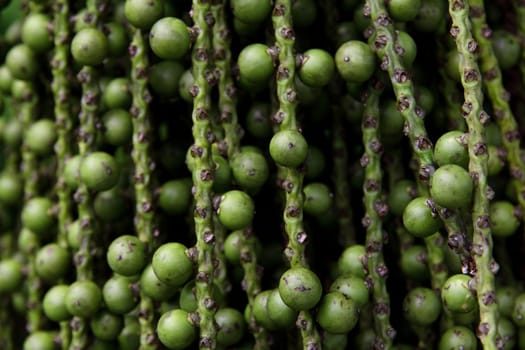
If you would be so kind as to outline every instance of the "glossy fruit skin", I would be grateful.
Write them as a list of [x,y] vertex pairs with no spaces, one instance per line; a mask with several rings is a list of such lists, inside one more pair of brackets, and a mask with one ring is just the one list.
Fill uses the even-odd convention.
[[149,38],[150,47],[155,54],[160,58],[166,60],[176,60],[181,58],[189,51],[190,45],[190,38],[189,31],[185,23],[180,19],[172,17],[163,17],[154,23],[150,31]]
[[111,109],[105,113],[103,117],[104,133],[104,137],[105,141],[111,145],[116,146],[122,146],[130,143],[133,131],[132,119],[130,114],[127,110],[121,109]]
[[220,223],[230,230],[236,230],[245,228],[249,226],[253,220],[255,207],[252,199],[249,195],[242,191],[236,190],[232,190],[225,193],[221,196],[218,210],[217,212]]
[[52,332],[44,331],[35,331],[27,336],[24,342],[23,349],[26,350],[56,350],[58,349],[56,345],[54,340],[55,336]]
[[520,220],[516,217],[515,212],[515,207],[511,202],[503,200],[498,201],[490,202],[489,213],[491,223],[492,233],[495,237],[508,237],[514,234],[517,230],[520,224]]
[[[195,280],[191,280],[185,284],[180,291],[179,298],[179,305],[181,309],[187,312],[195,312],[198,307],[196,296],[196,289]],[[219,307],[223,304],[225,296],[223,292],[219,286],[215,283],[213,283],[212,290],[212,296],[217,306]]]
[[237,155],[235,155],[231,162],[231,168],[233,177],[238,185],[243,189],[249,193],[257,193],[266,182],[269,176],[270,171],[266,159],[262,153],[256,152],[249,150],[242,149]]
[[294,168],[302,164],[306,159],[308,152],[308,145],[305,138],[299,131],[293,130],[281,130],[274,134],[270,142],[269,149],[270,154],[273,160],[280,165],[287,167]]
[[302,28],[310,26],[314,23],[317,16],[318,9],[314,0],[299,0],[292,3],[292,18],[294,26],[298,28]]
[[66,160],[64,171],[64,179],[67,185],[75,189],[78,185],[80,180],[80,166],[82,158],[80,155],[76,155]]
[[368,303],[370,298],[370,294],[368,289],[363,278],[351,275],[344,275],[338,277],[331,285],[329,289],[330,292],[338,292],[344,295],[345,297],[353,300],[358,308],[362,307]]
[[191,189],[192,185],[191,179],[187,178],[181,179],[171,180],[163,184],[160,189],[159,200],[158,198],[159,207],[165,212],[172,215],[178,215],[186,213],[190,206],[192,199]]
[[271,109],[269,104],[260,102],[254,102],[246,114],[246,118],[245,123],[247,132],[254,137],[261,139],[266,139],[272,135],[272,126],[270,120]]
[[124,325],[124,321],[122,316],[116,315],[111,313],[106,310],[102,310],[92,317],[90,322],[90,326],[94,336],[98,339],[109,341],[110,340],[116,340]]
[[162,0],[125,0],[124,10],[125,16],[129,23],[134,26],[142,30],[149,30],[156,21],[161,18],[164,12],[164,8]]
[[0,201],[2,204],[13,205],[18,204],[22,198],[23,194],[23,184],[21,179],[19,175],[11,172],[2,172],[0,175]]
[[138,303],[138,291],[134,289],[132,279],[116,275],[107,280],[103,286],[102,293],[105,306],[111,313],[123,315],[131,311]]
[[501,341],[502,345],[499,349],[506,350],[511,350],[515,349],[515,346],[517,342],[516,336],[517,331],[515,326],[509,318],[503,317],[498,318],[497,333],[497,341]]
[[476,336],[472,331],[472,330],[464,326],[453,326],[445,331],[441,336],[438,347],[439,350],[477,350],[477,340]]
[[266,307],[267,315],[272,324],[278,329],[289,329],[293,327],[297,319],[298,312],[294,310],[284,303],[282,299],[278,289],[277,288],[272,290],[268,295]]
[[333,194],[331,190],[327,185],[323,183],[309,183],[303,187],[304,197],[304,212],[314,216],[320,216],[324,214],[332,208],[333,200]]
[[107,57],[108,51],[108,43],[105,34],[99,29],[89,27],[77,32],[73,38],[71,44],[71,53],[75,61],[81,65],[94,66],[101,64],[103,60]]
[[196,337],[196,332],[195,328],[188,320],[188,312],[178,309],[165,312],[160,318],[157,325],[157,334],[161,343],[170,349],[182,349],[186,348],[192,344]]
[[515,325],[519,327],[525,327],[525,293],[521,293],[516,297],[512,313],[512,319]]
[[380,111],[380,118],[379,129],[382,142],[386,145],[397,145],[400,141],[403,136],[404,118],[400,111],[399,111],[397,107],[397,103],[393,98],[388,98],[387,100],[382,102],[382,105]]
[[238,63],[240,79],[247,83],[256,85],[263,84],[269,80],[274,70],[273,62],[272,58],[268,52],[269,50],[268,46],[258,43],[254,43],[244,47],[239,54],[238,59]]
[[10,71],[6,65],[2,65],[1,67],[0,65],[0,91],[5,94],[8,95],[11,93],[11,89],[13,81],[13,77]]
[[472,282],[472,277],[467,275],[460,274],[456,274],[449,277],[445,282],[441,291],[441,295],[444,308],[445,307],[452,312],[463,313],[467,313],[477,308],[477,299],[473,291],[470,286]]
[[107,262],[112,271],[123,276],[132,276],[140,273],[146,264],[147,260],[146,250],[143,242],[140,241],[136,236],[130,235],[121,235],[110,243],[107,252]]
[[403,223],[405,227],[409,232],[411,234],[417,237],[426,237],[437,232],[442,227],[442,222],[436,212],[435,213],[433,208],[434,204],[429,198],[421,196],[415,198],[408,203],[403,213]]
[[140,324],[137,319],[132,321],[127,321],[124,327],[118,337],[118,346],[120,350],[137,350],[140,346]]
[[508,317],[506,318],[511,318],[512,316],[513,309],[518,292],[514,286],[499,286],[496,289],[496,298],[498,305],[498,310],[501,316]]
[[[256,322],[266,329],[270,330],[274,330],[278,329],[278,325],[276,324],[270,319],[268,311],[268,300],[273,290],[264,290],[256,295],[253,304],[253,316]],[[245,312],[245,318],[247,322],[251,321],[247,318],[247,313],[249,309],[250,305],[247,305]]]
[[112,79],[108,82],[103,91],[102,100],[106,108],[110,109],[128,109],[131,105],[132,101],[131,88],[131,81],[127,78],[120,77]]
[[272,4],[270,0],[232,0],[230,4],[233,14],[237,19],[247,24],[257,24],[265,20],[270,14],[272,8]]
[[66,248],[54,243],[49,243],[41,248],[36,255],[36,263],[35,268],[37,275],[45,281],[53,283],[64,277],[68,273],[71,266],[71,254]]
[[218,326],[217,337],[217,344],[221,346],[231,346],[238,343],[243,337],[245,332],[246,327],[243,314],[236,309],[228,307],[217,310],[215,314],[215,320]]
[[441,311],[441,303],[439,298],[434,291],[429,288],[421,287],[417,287],[408,292],[403,301],[403,311],[406,319],[415,325],[424,326],[429,326],[437,320]]
[[399,45],[403,52],[401,56],[402,61],[406,68],[410,68],[413,64],[417,55],[417,48],[416,44],[414,40],[407,32],[403,31],[397,31],[397,38]]
[[25,139],[26,144],[30,150],[38,155],[43,156],[51,155],[54,151],[54,147],[57,137],[57,127],[54,121],[47,119],[41,119],[31,124],[31,125],[26,132]]
[[282,274],[279,283],[279,292],[283,301],[291,308],[296,311],[308,310],[314,307],[319,301],[322,295],[322,286],[318,277],[315,273],[308,269],[299,267],[289,269]]
[[430,195],[438,205],[451,209],[455,209],[467,207],[471,202],[472,194],[474,185],[472,179],[467,170],[455,164],[446,164],[448,165],[441,166],[435,171],[430,180]]
[[401,270],[406,277],[415,281],[425,281],[429,279],[430,273],[428,267],[428,259],[426,247],[419,245],[414,245],[407,248],[401,255],[400,266]]
[[95,215],[103,222],[111,222],[121,220],[129,213],[130,207],[130,203],[124,193],[117,188],[110,189],[112,190],[100,192],[95,195],[93,206]]
[[189,103],[193,103],[193,97],[190,92],[191,87],[193,86],[195,81],[193,76],[191,70],[187,70],[182,73],[182,74],[179,80],[179,94],[183,100]]
[[446,3],[440,0],[426,0],[421,2],[421,7],[420,5],[419,11],[416,17],[413,21],[414,27],[418,30],[424,32],[434,32],[438,30],[439,26],[446,16],[445,16],[447,9]]
[[155,252],[152,259],[152,267],[157,277],[163,282],[170,285],[179,287],[184,285],[191,277],[193,273],[193,263],[186,254],[187,247],[180,243],[174,242],[162,244]]
[[108,49],[107,51],[108,57],[116,58],[121,56],[125,54],[128,47],[129,39],[126,30],[125,26],[121,23],[117,22],[109,22],[103,24],[103,31],[107,39],[108,45]]
[[53,45],[53,37],[49,27],[51,23],[51,19],[47,15],[40,13],[30,13],[25,19],[22,28],[21,37],[22,35],[22,41],[37,53],[42,53],[50,49]]
[[422,0],[390,0],[388,3],[388,8],[390,16],[396,21],[405,22],[409,21],[414,20],[417,15],[418,15]]
[[26,202],[22,210],[21,218],[24,226],[37,234],[43,234],[49,231],[55,225],[55,217],[52,215],[51,210],[53,203],[49,198],[43,197],[34,197]]
[[323,296],[320,302],[317,314],[317,321],[324,330],[331,333],[338,334],[347,333],[355,327],[359,318],[359,310],[357,305],[353,299],[347,297],[341,293],[337,292],[330,292]]
[[153,269],[151,264],[146,266],[141,275],[140,282],[140,290],[147,296],[157,301],[163,301],[168,300],[174,296],[178,290],[171,285],[163,282],[157,277]]
[[397,216],[402,216],[403,212],[410,201],[416,196],[417,192],[417,188],[415,182],[411,180],[401,180],[396,182],[389,192],[388,201],[389,209],[391,213]]
[[96,283],[90,280],[79,280],[70,285],[65,301],[67,310],[74,316],[85,318],[89,318],[96,314],[102,305],[102,292]]
[[51,320],[55,322],[59,322],[69,320],[71,317],[71,315],[67,309],[65,302],[66,296],[69,290],[69,286],[62,284],[57,285],[53,286],[48,290],[44,296],[42,304],[44,314]]
[[155,93],[166,98],[176,98],[179,94],[179,88],[180,80],[184,72],[184,67],[179,62],[175,61],[163,60],[151,66],[149,72],[149,83]]
[[30,80],[36,77],[39,68],[38,65],[38,60],[33,50],[28,46],[24,44],[19,44],[12,47],[7,53],[5,59],[5,63],[11,74],[15,79],[26,80]]
[[375,55],[367,44],[358,40],[350,40],[340,46],[337,50],[335,56],[335,62],[337,70],[344,80],[351,82],[362,83],[369,79],[372,75],[375,69],[376,65]]
[[502,29],[496,29],[492,34],[491,40],[494,52],[499,64],[501,69],[508,69],[517,64],[519,60],[521,53],[522,48],[517,37],[511,33]]
[[362,245],[355,244],[348,247],[343,251],[338,260],[338,273],[341,275],[351,275],[359,277],[364,279],[366,274],[365,272],[364,263],[366,255],[366,248]]
[[468,169],[469,156],[467,147],[468,137],[464,132],[457,130],[452,130],[440,136],[435,145],[434,150],[434,159],[439,166],[443,166],[449,164],[459,165],[465,169]]
[[89,188],[96,191],[105,191],[110,189],[116,185],[120,177],[120,169],[114,157],[105,152],[94,152],[89,154],[81,161],[79,170],[80,176],[80,180]]
[[300,79],[306,84],[313,87],[322,87],[328,84],[332,79],[335,72],[335,65],[333,57],[326,51],[321,49],[309,49],[303,53],[303,60],[298,72]]
[[22,265],[17,261],[13,259],[3,259],[0,263],[0,294],[5,294],[14,292],[22,284],[24,277],[22,270]]

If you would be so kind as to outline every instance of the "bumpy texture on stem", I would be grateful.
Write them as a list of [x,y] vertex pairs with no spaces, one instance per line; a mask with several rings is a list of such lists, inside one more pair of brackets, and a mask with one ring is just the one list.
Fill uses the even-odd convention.
[[[235,88],[233,81],[231,69],[231,36],[226,19],[226,1],[220,0],[216,0],[212,2],[211,10],[215,23],[212,28],[212,40],[213,60],[216,69],[215,73],[218,80],[218,97],[219,119],[223,129],[224,138],[217,143],[220,151],[227,153],[228,159],[231,161],[239,149],[240,139],[240,135],[236,109]],[[216,241],[216,256],[218,264],[215,270],[215,276],[216,284],[220,286],[224,290],[229,290],[231,286],[227,278],[227,268],[224,254],[223,245],[226,233],[226,229],[221,225],[216,215],[214,215],[214,222]]]
[[[226,18],[227,1],[219,0],[211,5],[215,20],[212,42],[216,72],[218,76],[218,104],[221,124],[224,130],[224,147],[230,163],[239,152],[240,148],[240,128],[236,106],[236,93],[231,66],[232,62],[231,53],[231,33]],[[255,297],[261,290],[260,281],[261,277],[258,270],[257,257],[255,252],[256,238],[254,231],[250,228],[246,228],[243,233],[240,243],[241,264],[244,272],[243,285],[247,296],[249,308],[249,328],[255,339],[254,349],[268,349],[269,333],[262,327],[256,324],[252,311],[252,307]],[[217,267],[225,272],[216,273],[217,282],[221,282],[221,276],[225,277],[226,266],[222,263]],[[223,263],[223,258],[218,260]]]
[[[83,66],[77,76],[82,87],[81,106],[79,116],[78,151],[78,155],[82,158],[94,151],[97,131],[96,125],[99,109],[100,88],[96,69],[90,66]],[[76,280],[89,280],[93,278],[92,255],[91,253],[96,229],[96,222],[93,210],[93,197],[86,185],[80,182],[74,194],[74,198],[77,204],[78,218],[80,224],[81,236],[81,244],[74,257],[76,269]],[[70,347],[71,350],[76,350],[86,348],[88,341],[88,321],[79,317],[74,317],[71,322],[72,335]],[[86,3],[86,9],[90,16],[91,21],[87,25],[94,27],[98,24],[99,6],[100,0],[88,0]]]
[[388,209],[382,198],[382,181],[381,156],[383,149],[379,136],[379,97],[384,87],[383,82],[373,78],[367,91],[362,121],[363,144],[366,151],[361,159],[361,164],[365,169],[363,188],[364,194],[365,215],[362,219],[362,223],[366,230],[367,279],[371,287],[373,300],[373,313],[376,336],[375,347],[379,349],[390,349],[396,333],[390,322],[390,298],[386,286],[386,279],[388,275],[388,269],[384,262],[383,253],[383,246],[384,242],[382,218],[388,214]]
[[[55,189],[58,199],[58,230],[56,240],[59,245],[66,248],[68,247],[67,236],[68,225],[73,221],[72,216],[72,190],[66,183],[64,176],[65,165],[72,154],[72,133],[73,123],[69,101],[70,95],[70,85],[68,79],[69,49],[70,32],[69,19],[70,10],[68,1],[64,0],[58,0],[53,3],[54,19],[54,54],[51,61],[53,79],[51,83],[51,87],[53,94],[55,119],[57,127],[57,141],[55,144],[55,152],[57,156],[56,183]],[[60,323],[60,338],[62,350],[69,348],[70,335],[71,331],[67,320]]]
[[[39,330],[42,325],[43,317],[41,302],[42,290],[41,281],[36,272],[36,253],[38,249],[38,240],[35,233],[31,232],[30,235],[36,236],[32,240],[34,243],[27,253],[26,259],[27,267],[27,304],[28,308],[27,321],[27,331],[32,332]],[[22,155],[21,170],[24,180],[24,200],[26,201],[38,195],[38,165],[36,156],[29,148],[27,144],[27,139],[24,139],[22,146]],[[24,131],[27,130],[36,118],[37,111],[38,97],[32,82],[21,82],[23,91],[22,93],[23,99],[20,104],[19,118]]]
[[449,0],[449,12],[452,19],[451,35],[455,38],[458,52],[460,57],[459,69],[463,87],[465,102],[461,108],[467,124],[469,135],[468,147],[469,155],[469,171],[474,180],[474,187],[472,212],[473,226],[473,243],[472,252],[476,267],[475,277],[480,316],[480,321],[477,332],[484,349],[496,349],[496,341],[498,318],[498,310],[495,295],[494,272],[495,263],[492,257],[492,238],[490,225],[487,177],[487,163],[488,155],[483,123],[487,118],[486,113],[482,110],[483,102],[483,96],[481,82],[482,78],[477,64],[476,55],[479,45],[472,36],[469,15],[469,3],[463,0]]
[[[148,55],[148,48],[144,39],[144,35],[140,29],[133,29],[133,37],[129,47],[131,62],[132,102],[131,112],[133,128],[133,144],[132,157],[134,165],[135,218],[134,223],[137,236],[145,245],[148,252],[153,251],[154,223],[154,213],[152,193],[152,160],[150,154],[150,143],[152,135],[148,111],[148,105],[151,99],[147,84]],[[155,316],[153,302],[150,298],[141,293],[140,298],[140,307],[139,319],[141,330],[140,347],[144,350],[152,350],[157,346],[155,342],[156,338],[153,324]]]
[[211,58],[211,38],[209,24],[212,20],[209,1],[193,0],[192,14],[196,36],[192,54],[192,71],[195,81],[192,91],[194,102],[192,115],[194,143],[191,147],[191,154],[195,161],[194,169],[192,174],[194,187],[194,215],[198,268],[196,279],[196,295],[198,308],[200,331],[199,347],[214,349],[216,345],[216,331],[214,317],[216,309],[216,302],[213,298],[212,293],[214,274],[215,236],[213,222],[212,189],[214,172],[212,163],[210,137],[213,133],[211,128],[210,116],[210,79],[212,79],[209,62]]
[[[294,51],[295,35],[292,23],[292,0],[276,0],[274,6],[272,17],[279,64],[277,70],[276,81],[277,87],[276,91],[280,109],[276,112],[280,130],[297,130],[296,109],[296,91],[294,86],[295,70],[295,58]],[[302,192],[303,175],[298,168],[283,168],[281,171],[283,184],[286,194],[284,214],[285,231],[288,237],[288,242],[285,253],[290,262],[291,267],[308,267],[305,255],[305,248],[307,241],[307,236],[303,227],[303,204],[304,200]],[[300,329],[304,349],[320,348],[320,338],[315,326],[311,313],[307,311],[300,311],[297,323]]]
[[503,145],[506,151],[507,160],[510,168],[510,174],[514,181],[516,197],[523,212],[525,212],[525,164],[520,154],[520,141],[519,129],[514,115],[509,104],[510,95],[505,89],[503,85],[501,71],[490,40],[490,36],[492,32],[486,21],[485,11],[483,1],[473,0],[469,2],[471,9],[471,18],[473,34],[479,45],[479,51],[480,69],[483,76],[483,83],[485,87],[493,108],[493,115],[501,131]]
[[[397,100],[397,106],[405,121],[405,131],[409,137],[413,155],[417,163],[417,177],[419,195],[428,195],[428,182],[435,169],[432,143],[425,128],[423,120],[423,110],[415,105],[414,89],[409,72],[405,69],[397,50],[392,19],[388,15],[383,0],[369,0],[367,4],[375,33],[370,37],[370,45],[376,52],[381,62],[381,69],[387,71]],[[425,240],[429,254],[429,266],[431,274],[433,288],[439,291],[446,278],[446,270],[443,253],[437,255],[439,247],[432,246],[435,238],[433,234]],[[431,251],[437,253],[432,255]]]

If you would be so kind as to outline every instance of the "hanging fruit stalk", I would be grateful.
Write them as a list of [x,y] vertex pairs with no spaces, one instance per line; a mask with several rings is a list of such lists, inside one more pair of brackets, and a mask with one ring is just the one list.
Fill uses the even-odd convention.
[[194,189],[194,215],[198,269],[196,280],[196,293],[200,332],[199,347],[216,349],[216,331],[214,317],[216,309],[216,302],[213,297],[212,292],[214,277],[215,234],[213,224],[212,188],[214,174],[211,157],[211,143],[209,139],[213,134],[210,120],[211,116],[210,109],[211,104],[210,85],[211,36],[209,22],[212,18],[210,5],[207,1],[193,0],[192,17],[194,22],[195,40],[192,55],[192,73],[196,83],[191,90],[194,99],[192,116],[193,126],[193,137],[194,143],[191,147],[191,154],[195,162],[192,174]]
[[[282,188],[286,191],[285,206],[283,216],[288,242],[284,253],[290,262],[291,272],[295,269],[307,269],[308,265],[305,254],[305,246],[307,242],[307,235],[303,226],[303,199],[302,188],[304,176],[298,166],[306,160],[307,148],[306,142],[299,132],[296,116],[296,91],[294,86],[295,70],[295,60],[294,49],[295,35],[292,23],[292,2],[288,0],[275,1],[272,17],[274,32],[278,54],[278,64],[276,76],[277,87],[276,91],[279,108],[275,115],[274,119],[277,123],[279,131],[275,134],[270,143],[270,153],[272,157],[282,168]],[[302,309],[299,314],[297,324],[301,334],[304,349],[320,346],[320,339],[312,315],[308,309]],[[281,152],[283,146],[288,147],[291,151],[293,159],[281,159],[287,152]],[[272,145],[275,141],[276,148],[272,153]],[[288,136],[289,134],[291,140],[285,141]],[[284,143],[289,142],[289,147]],[[298,151],[296,155],[294,148]],[[279,138],[284,139],[278,142]]]
[[462,111],[467,124],[469,135],[468,145],[469,155],[469,171],[474,180],[473,202],[472,209],[473,240],[472,253],[476,268],[475,277],[480,316],[480,321],[476,331],[485,349],[496,349],[496,340],[498,320],[498,311],[495,296],[494,274],[498,270],[492,256],[492,238],[490,224],[487,176],[487,148],[483,123],[488,122],[488,115],[483,110],[482,76],[478,67],[476,52],[480,44],[474,40],[469,15],[470,7],[468,2],[461,0],[450,0],[449,5],[449,11],[452,21],[450,32],[456,43],[460,59],[459,68],[462,83],[464,90],[464,101]]
[[368,273],[369,284],[372,291],[373,301],[373,312],[375,329],[377,336],[374,346],[378,348],[391,348],[396,332],[390,323],[390,298],[386,286],[386,279],[388,275],[388,269],[384,262],[383,253],[383,247],[384,243],[382,219],[388,212],[388,208],[382,197],[382,181],[381,156],[383,149],[379,135],[379,98],[384,86],[383,81],[372,79],[366,97],[362,121],[363,143],[365,147],[365,152],[361,159],[361,164],[365,169],[363,189],[364,193],[365,215],[362,221],[363,225],[367,232],[366,236],[367,262],[366,269]]

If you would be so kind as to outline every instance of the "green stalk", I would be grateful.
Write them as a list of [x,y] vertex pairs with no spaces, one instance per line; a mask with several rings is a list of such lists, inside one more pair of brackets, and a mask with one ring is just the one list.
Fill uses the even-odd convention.
[[[53,79],[51,83],[51,88],[53,93],[55,118],[57,127],[57,141],[55,145],[55,151],[57,156],[56,183],[55,189],[58,199],[58,230],[56,239],[58,244],[64,247],[68,248],[67,235],[68,225],[73,221],[72,214],[73,201],[72,200],[72,189],[66,184],[64,176],[66,163],[72,154],[72,137],[73,122],[70,107],[69,96],[70,98],[70,88],[68,79],[69,47],[70,32],[69,23],[69,3],[65,0],[58,0],[53,3],[54,19],[54,44],[55,46],[54,53],[51,63]],[[63,350],[69,347],[71,332],[68,321],[60,322],[60,336],[61,346]]]
[[[416,177],[419,195],[429,195],[428,182],[435,169],[433,161],[433,145],[427,133],[422,116],[418,115],[414,93],[414,89],[409,72],[405,68],[395,49],[395,40],[393,23],[387,12],[383,0],[369,0],[370,14],[375,31],[374,35],[369,40],[372,48],[376,53],[381,61],[381,69],[387,70],[397,101],[398,108],[404,118],[413,155],[417,166]],[[435,246],[439,233],[426,237],[425,241],[429,255],[429,264],[432,280],[432,289],[439,290],[444,282],[447,274],[444,262],[444,256],[440,246]]]
[[[224,139],[227,156],[230,161],[240,152],[240,126],[238,122],[236,91],[232,73],[231,36],[226,19],[226,7],[227,1],[218,0],[212,4],[211,9],[215,19],[212,42],[215,66],[219,75],[218,84],[219,97],[218,102],[220,119],[224,132]],[[255,251],[256,243],[256,238],[252,228],[244,230],[240,244],[241,264],[244,272],[243,285],[247,295],[249,310],[249,328],[255,339],[254,349],[269,349],[269,334],[265,329],[257,324],[253,316],[252,307],[255,297],[261,290],[259,268]],[[223,259],[219,259],[218,269],[225,271],[214,274],[219,284],[226,276],[226,267]],[[221,284],[225,284],[224,280]]]
[[[296,66],[294,49],[295,37],[292,22],[292,0],[275,0],[272,16],[274,35],[279,52],[278,58],[279,62],[276,79],[277,91],[277,99],[279,103],[279,108],[277,112],[282,118],[278,127],[282,130],[297,130],[296,109],[296,101],[289,97],[295,90],[294,82]],[[299,169],[293,168],[282,168],[283,182],[288,184],[286,190],[285,209],[283,215],[285,226],[285,230],[288,236],[288,244],[285,250],[286,255],[290,262],[290,267],[307,267],[308,265],[305,255],[306,235],[303,225],[303,204],[304,200],[302,191],[303,175]],[[321,341],[312,316],[309,311],[300,311],[297,322],[301,333],[304,350],[321,347]]]
[[416,108],[416,102],[414,96],[414,88],[408,71],[401,62],[401,58],[396,52],[394,47],[395,43],[394,30],[392,19],[388,15],[383,0],[369,0],[371,20],[375,29],[375,33],[370,39],[371,48],[374,50],[381,61],[381,69],[387,71],[391,81],[397,101],[398,108],[404,117],[412,151],[417,162],[417,178],[420,195],[428,194],[428,182],[435,169],[433,161],[433,150],[432,143],[427,134],[422,117],[418,115]]
[[[27,279],[27,306],[28,310],[27,317],[27,329],[29,333],[39,330],[42,327],[43,315],[41,303],[42,290],[41,281],[36,273],[35,267],[36,261],[36,253],[39,247],[38,239],[34,233],[27,233],[34,237],[33,244],[26,253]],[[21,172],[24,179],[24,202],[34,197],[38,196],[38,182],[39,178],[38,171],[38,166],[36,156],[28,147],[25,138],[22,144],[21,167]],[[38,97],[34,88],[32,82],[20,81],[23,99],[20,103],[19,117],[24,131],[28,129],[36,118],[37,112]]]
[[[94,151],[97,131],[96,126],[99,110],[99,101],[100,93],[97,70],[90,66],[83,66],[77,76],[82,88],[82,94],[80,106],[79,121],[78,155],[82,158]],[[93,262],[92,249],[94,244],[97,227],[97,223],[93,211],[93,197],[86,185],[80,182],[74,196],[77,206],[78,218],[80,222],[81,238],[81,245],[74,257],[76,268],[76,280],[86,280],[93,279]],[[88,320],[75,316],[71,322],[72,334],[69,350],[84,349],[88,343]],[[87,0],[86,8],[92,18],[89,25],[95,27],[98,22],[100,0]]]
[[213,183],[213,165],[211,157],[211,145],[208,139],[208,134],[212,133],[210,108],[211,104],[211,88],[207,76],[210,69],[211,35],[207,20],[210,15],[210,5],[208,1],[193,0],[193,19],[195,27],[196,36],[192,54],[192,68],[195,81],[194,102],[192,115],[194,143],[192,147],[191,153],[195,160],[192,176],[195,189],[194,196],[195,207],[194,212],[195,231],[197,240],[196,245],[198,253],[198,272],[196,278],[196,299],[197,297],[200,331],[200,348],[216,349],[216,331],[214,317],[216,309],[216,304],[212,294],[212,288],[214,279],[215,237],[213,221],[212,189]]
[[488,37],[491,31],[486,21],[485,11],[483,1],[474,0],[469,3],[471,7],[471,18],[473,35],[479,46],[479,51],[480,69],[483,76],[483,83],[491,102],[495,119],[501,131],[503,145],[506,151],[506,158],[510,168],[510,175],[516,181],[513,181],[517,200],[522,211],[525,211],[525,164],[521,156],[520,143],[521,139],[517,122],[509,104],[510,95],[505,89],[503,85],[501,72],[492,45],[492,43]]
[[477,270],[475,275],[477,296],[480,312],[480,321],[477,332],[484,349],[496,349],[496,341],[498,318],[498,310],[495,298],[495,290],[492,251],[492,238],[490,225],[487,177],[487,161],[488,157],[483,124],[485,113],[482,109],[483,103],[483,95],[481,83],[481,77],[476,58],[476,52],[480,47],[472,36],[468,2],[461,0],[450,0],[449,5],[449,12],[452,19],[452,26],[450,32],[455,39],[460,58],[460,69],[465,101],[462,110],[468,127],[469,137],[468,143],[469,159],[469,171],[474,180],[474,188],[472,212],[473,226],[473,241],[472,254]]
[[[231,69],[232,62],[231,55],[231,39],[230,32],[226,18],[226,1],[220,0],[212,1],[211,12],[215,20],[212,30],[212,40],[213,60],[218,78],[218,107],[219,121],[222,127],[224,137],[215,144],[219,147],[219,152],[226,153],[230,162],[239,150],[240,144],[240,129],[236,109],[236,92]],[[231,286],[227,278],[227,267],[223,249],[226,232],[225,228],[221,225],[216,215],[214,215],[214,221],[216,244],[216,258],[218,263],[215,269],[215,279],[217,284],[224,290],[229,290]]]
[[391,349],[396,332],[390,322],[390,298],[386,286],[386,279],[388,275],[388,270],[383,257],[383,230],[382,219],[387,213],[387,207],[382,198],[382,180],[381,157],[383,150],[379,134],[379,97],[384,88],[383,81],[372,79],[367,90],[367,96],[365,101],[361,128],[365,152],[361,159],[361,163],[365,170],[363,186],[365,211],[365,215],[362,221],[366,231],[367,268],[373,300],[373,313],[376,336],[375,346],[384,349]]
[[[135,217],[134,222],[136,232],[139,238],[145,245],[150,253],[154,248],[153,238],[155,229],[154,222],[154,214],[152,192],[152,177],[150,165],[152,161],[150,154],[150,142],[152,135],[149,114],[148,99],[150,95],[147,78],[148,60],[148,47],[141,29],[134,29],[132,40],[130,44],[132,93],[133,101],[131,109],[133,128],[133,144],[132,157],[135,167],[134,180],[135,202]],[[139,320],[141,329],[141,350],[153,350],[155,346],[154,313],[153,300],[141,293]]]
[[[81,244],[74,257],[76,269],[76,276],[77,280],[88,280],[93,278],[93,268],[92,263],[93,257],[91,253],[95,234],[96,224],[92,206],[93,202],[93,197],[86,185],[79,183],[78,187],[74,194],[74,198],[77,204],[78,218],[80,220],[81,240]],[[81,110],[79,115],[80,127],[78,142],[78,148],[79,154],[82,158],[93,151],[96,132],[95,124],[98,111],[98,98],[100,93],[96,71],[94,68],[86,66],[81,69],[77,76],[82,86]],[[79,317],[74,317],[71,324],[72,332],[72,337],[69,349],[73,350],[84,349],[88,341],[87,329],[88,325],[86,320]]]

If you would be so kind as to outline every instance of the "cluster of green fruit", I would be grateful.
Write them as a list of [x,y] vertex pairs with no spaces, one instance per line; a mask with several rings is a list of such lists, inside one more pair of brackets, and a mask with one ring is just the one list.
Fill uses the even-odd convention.
[[525,116],[525,4],[519,0],[362,0],[85,0],[0,0],[0,108],[0,349],[46,350],[51,349],[348,349],[525,349],[525,299],[522,255],[524,251],[525,161],[520,143]]

